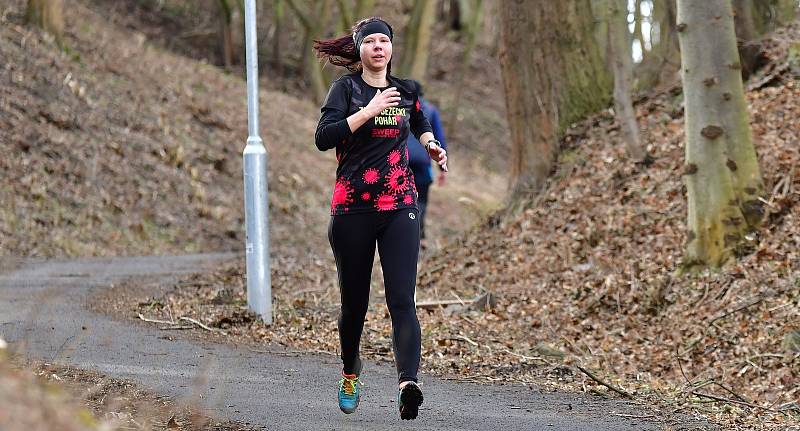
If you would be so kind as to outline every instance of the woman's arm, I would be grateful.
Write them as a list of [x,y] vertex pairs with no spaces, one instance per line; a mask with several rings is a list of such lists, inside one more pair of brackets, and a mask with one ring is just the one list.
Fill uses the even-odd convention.
[[316,129],[315,138],[315,143],[320,152],[333,148],[350,137],[352,132],[345,117],[349,109],[349,100],[348,83],[341,81],[335,81],[331,88],[326,99],[325,103],[321,109],[321,116]]

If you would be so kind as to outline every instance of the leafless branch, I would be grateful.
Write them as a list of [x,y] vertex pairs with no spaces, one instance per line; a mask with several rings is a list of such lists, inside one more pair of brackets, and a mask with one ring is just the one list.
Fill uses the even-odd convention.
[[756,299],[756,300],[738,307],[730,311],[724,313],[712,319],[709,323],[710,325],[721,319],[726,317],[737,312],[744,310],[750,307],[758,304],[762,302],[764,298],[760,297]]
[[760,406],[752,403],[730,399],[700,392],[696,391],[692,391],[692,394],[696,395],[696,396],[710,399],[722,402],[734,404],[743,405],[748,407],[760,409],[772,412],[778,413],[781,411],[770,408]]
[[169,321],[154,319],[145,318],[140,312],[138,315],[139,319],[146,322],[170,325],[178,325],[178,323],[173,321]]
[[208,331],[213,332],[218,332],[223,334],[223,335],[227,334],[225,332],[221,330],[216,328],[212,328],[206,325],[195,319],[189,317],[183,316],[178,319],[181,320],[187,321],[196,325]]
[[577,368],[593,380],[598,383],[623,396],[627,398],[633,399],[634,397],[633,395],[604,381],[602,380],[586,369],[580,366],[576,366]]
[[478,343],[468,338],[469,337],[459,335],[459,336],[448,337],[447,339],[452,340],[459,341],[463,341],[468,343],[473,346],[478,347],[479,345]]

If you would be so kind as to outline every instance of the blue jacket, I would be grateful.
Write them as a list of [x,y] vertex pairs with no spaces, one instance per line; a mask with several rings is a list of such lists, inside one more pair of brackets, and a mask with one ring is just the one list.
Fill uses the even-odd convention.
[[[412,170],[414,174],[415,184],[429,184],[433,182],[433,171],[430,157],[425,149],[419,141],[410,133],[408,139],[409,161],[409,166]],[[420,98],[422,109],[432,128],[435,138],[441,142],[442,148],[447,149],[447,146],[439,113],[435,106]]]

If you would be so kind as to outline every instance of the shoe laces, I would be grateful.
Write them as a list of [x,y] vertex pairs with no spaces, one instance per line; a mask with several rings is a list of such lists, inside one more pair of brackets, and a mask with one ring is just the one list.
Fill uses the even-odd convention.
[[359,377],[350,378],[343,375],[342,379],[339,382],[339,386],[341,391],[348,395],[353,395],[356,389],[356,385],[360,384],[364,384],[360,382]]

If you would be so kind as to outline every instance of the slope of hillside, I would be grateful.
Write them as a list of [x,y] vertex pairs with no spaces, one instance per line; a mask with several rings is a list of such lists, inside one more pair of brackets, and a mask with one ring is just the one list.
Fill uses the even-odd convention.
[[[247,133],[244,81],[209,65],[165,51],[134,29],[117,27],[79,1],[67,10],[67,32],[63,49],[59,49],[52,40],[23,24],[23,0],[4,0],[0,32],[0,58],[7,59],[0,66],[0,148],[10,156],[0,159],[3,180],[0,186],[0,252],[1,256],[50,256],[67,255],[158,254],[241,249],[244,234],[241,183],[241,153]],[[272,250],[282,256],[327,253],[326,234],[330,190],[335,169],[334,155],[317,151],[313,144],[313,133],[319,110],[313,102],[271,91],[261,93],[262,133],[269,155]],[[437,195],[444,218],[433,229],[468,227],[477,214],[460,210],[459,197],[466,196],[480,204],[498,200],[492,189],[499,176],[476,175],[464,170],[455,174],[448,192]]]
[[[0,118],[5,156],[0,163],[3,174],[0,255],[47,255],[148,254],[237,249],[243,241],[240,155],[246,135],[245,89],[241,80],[221,73],[215,68],[157,50],[135,33],[117,31],[78,4],[68,10],[67,21],[82,24],[69,27],[63,52],[21,23],[22,2],[15,1],[17,7],[0,29],[0,57],[12,60],[3,63]],[[302,101],[278,93],[262,95],[262,106],[282,109],[265,109],[261,123],[290,125],[301,132],[288,134],[274,127],[262,131],[272,157],[271,189],[274,235],[278,243],[294,236],[292,232],[316,229],[317,213],[326,211],[327,177],[310,175],[298,176],[310,165],[332,172],[333,160],[311,151],[292,151],[292,147],[307,145],[315,119],[307,115],[311,107]]]
[[[479,360],[457,362],[462,373],[503,379],[508,372],[523,380],[547,377],[552,367],[520,366],[520,358],[530,357],[530,364],[554,359],[546,355],[555,348],[568,364],[580,364],[605,380],[639,396],[655,394],[679,408],[704,406],[715,397],[726,400],[706,412],[720,420],[737,421],[750,413],[752,426],[766,416],[775,422],[764,422],[782,430],[800,420],[800,253],[800,75],[798,57],[799,23],[775,33],[768,43],[773,64],[751,80],[748,98],[752,127],[767,192],[765,226],[752,236],[749,253],[722,271],[679,277],[675,272],[682,258],[685,235],[686,198],[683,183],[683,117],[680,91],[665,94],[637,105],[638,120],[656,162],[648,168],[627,162],[616,122],[602,114],[568,131],[559,167],[542,192],[520,209],[497,214],[434,257],[421,275],[420,298],[470,297],[487,289],[498,296],[498,306],[492,316],[470,316],[469,324],[444,316],[435,319],[433,334],[456,333],[473,340],[477,348],[460,343],[451,354]],[[597,385],[587,377],[569,370],[566,377],[558,373],[558,381]]]
[[[559,168],[542,193],[517,209],[495,214],[421,265],[417,295],[423,336],[423,371],[486,383],[508,382],[611,394],[609,387],[642,403],[654,403],[665,411],[684,411],[703,415],[727,429],[796,429],[800,423],[800,254],[800,171],[800,82],[796,56],[800,24],[777,32],[769,42],[772,64],[751,80],[748,97],[751,121],[768,192],[766,225],[753,237],[752,252],[723,271],[683,277],[675,274],[683,252],[686,204],[683,186],[683,119],[679,87],[637,104],[639,123],[655,161],[647,167],[626,161],[617,125],[606,112],[573,127],[564,140]],[[101,310],[117,315],[143,315],[160,320],[186,315],[227,331],[219,340],[236,343],[271,343],[336,355],[338,344],[336,324],[338,293],[334,280],[320,275],[319,263],[274,276],[275,325],[267,327],[246,312],[242,264],[233,264],[214,273],[190,276],[155,297],[140,296],[124,285],[99,300]],[[367,314],[361,348],[365,358],[392,360],[390,320],[378,286]],[[466,302],[491,292],[488,306]],[[297,289],[296,279],[310,287]],[[198,331],[195,336],[207,338],[209,333]],[[437,300],[451,305],[436,307]]]

